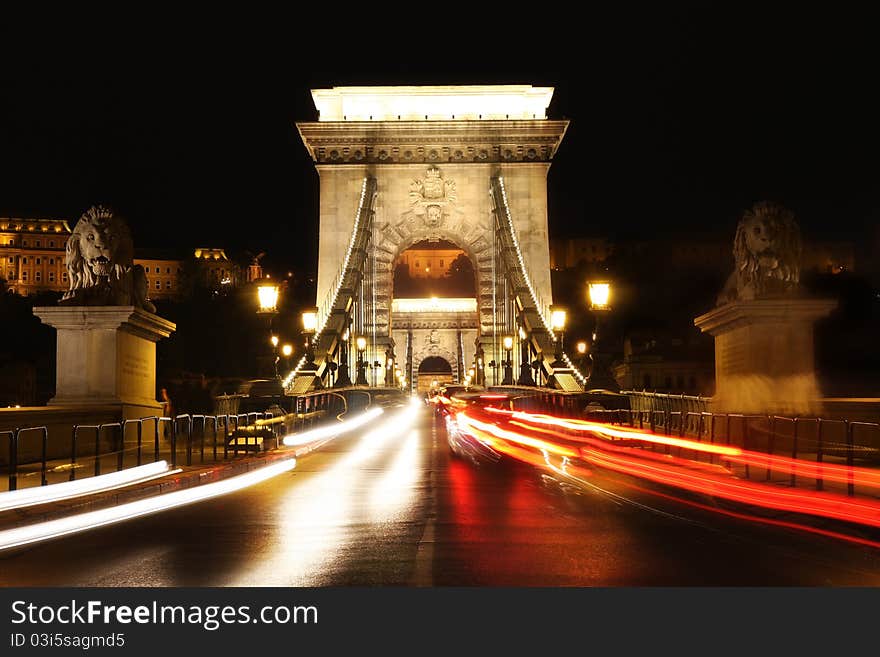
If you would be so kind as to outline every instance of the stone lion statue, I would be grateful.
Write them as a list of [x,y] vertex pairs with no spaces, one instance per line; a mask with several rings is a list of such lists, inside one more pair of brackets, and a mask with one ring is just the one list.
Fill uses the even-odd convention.
[[105,207],[98,205],[90,208],[81,216],[67,241],[65,262],[71,287],[61,299],[61,305],[131,305],[153,313],[157,308],[147,299],[147,279],[142,266],[133,264],[133,243],[129,229],[123,220]]
[[735,268],[718,298],[718,305],[737,300],[749,300],[766,297],[791,295],[797,291],[799,283],[800,263],[802,249],[800,232],[792,212],[779,204],[770,202],[759,202],[745,212],[738,225],[734,243]]

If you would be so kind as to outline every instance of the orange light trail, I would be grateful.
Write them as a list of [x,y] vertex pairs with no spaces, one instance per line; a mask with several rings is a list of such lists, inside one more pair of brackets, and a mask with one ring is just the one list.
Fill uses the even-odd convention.
[[[553,467],[547,460],[548,453],[571,458],[573,443],[580,443],[579,454],[586,463],[664,485],[755,506],[846,521],[880,528],[880,501],[859,499],[828,492],[796,490],[765,483],[747,481],[735,478],[723,467],[674,456],[656,454],[639,448],[614,444],[602,439],[564,433],[548,428],[532,426],[528,422],[549,426],[571,428],[603,437],[609,434],[686,448],[718,448],[700,450],[721,455],[725,461],[743,463],[789,469],[794,465],[802,476],[820,471],[825,478],[876,484],[880,474],[866,468],[852,469],[842,466],[810,463],[718,445],[668,437],[635,430],[624,430],[597,423],[538,416],[518,412],[512,413],[510,424],[532,433],[537,432],[556,440],[544,440],[479,421],[461,412],[457,415],[461,429],[497,450],[530,464]],[[576,463],[567,461],[565,471],[581,470]],[[523,447],[539,449],[544,458]],[[505,443],[517,443],[515,447]]]
[[481,422],[470,417],[464,412],[459,412],[456,417],[460,428],[469,433],[475,428],[494,437],[520,444],[563,456],[576,457],[578,454],[576,450],[559,444],[524,435],[519,433],[502,429],[496,425]]
[[642,441],[666,445],[725,456],[738,456],[743,452],[740,448],[732,447],[657,434],[636,429],[619,428],[600,423],[555,418],[550,416],[525,414],[521,412],[514,412],[512,417],[525,422],[549,425],[579,431],[584,431],[609,437]]
[[[667,436],[633,428],[613,427],[600,423],[571,419],[556,418],[552,416],[514,412],[511,416],[524,422],[561,427],[577,431],[666,445],[722,456],[727,461],[805,478],[820,479],[864,487],[880,488],[880,471],[870,468],[822,463],[746,450],[739,448]],[[579,440],[576,435],[555,433],[560,439]],[[527,426],[531,430],[540,430],[536,427]],[[510,422],[524,428],[523,424]]]

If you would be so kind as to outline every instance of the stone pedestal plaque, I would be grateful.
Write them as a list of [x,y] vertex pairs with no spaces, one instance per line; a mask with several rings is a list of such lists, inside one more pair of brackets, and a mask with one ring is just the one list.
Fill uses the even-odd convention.
[[49,405],[74,405],[78,407],[117,405],[122,406],[122,417],[127,418],[158,414],[161,406],[156,400],[156,341],[170,335],[176,328],[175,324],[154,314],[133,306],[59,306],[55,307],[35,307],[32,312],[44,323],[57,329],[56,396],[49,401]]
[[813,328],[815,321],[830,314],[837,304],[835,300],[792,298],[738,300],[720,306],[694,320],[696,326],[715,337],[715,366],[716,392],[713,402],[714,410],[722,412],[751,413],[809,414],[816,412],[821,395],[815,372]]

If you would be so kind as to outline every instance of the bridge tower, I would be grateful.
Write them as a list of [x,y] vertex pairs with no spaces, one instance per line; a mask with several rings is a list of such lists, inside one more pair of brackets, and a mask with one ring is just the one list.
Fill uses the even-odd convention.
[[[501,341],[505,335],[516,337],[513,359],[534,358],[551,348],[554,337],[548,323],[551,294],[547,216],[547,173],[569,122],[546,118],[553,89],[528,85],[472,86],[338,87],[311,91],[320,120],[296,125],[320,176],[320,213],[317,294],[319,321],[313,383],[331,384],[333,363],[355,358],[354,336],[365,336],[368,368],[369,384],[393,383],[385,365],[390,357],[414,385],[421,362],[446,360],[456,381],[471,367],[486,369],[475,376],[488,384],[501,383],[506,352]],[[394,292],[394,270],[407,248],[434,243],[451,245],[465,254],[474,268],[474,298],[438,299],[404,299]],[[519,343],[520,326],[526,339]],[[303,374],[303,362],[295,373]]]

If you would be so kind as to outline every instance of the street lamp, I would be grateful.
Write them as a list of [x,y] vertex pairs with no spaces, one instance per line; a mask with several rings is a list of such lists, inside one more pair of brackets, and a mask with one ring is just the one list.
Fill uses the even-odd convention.
[[[576,343],[576,349],[578,356],[578,362],[580,370],[583,373],[585,369],[585,361],[587,350],[587,344],[585,340],[581,340]],[[588,378],[591,372],[587,372],[586,375]]]
[[277,351],[278,337],[273,334],[272,326],[274,317],[277,313],[277,308],[279,293],[279,287],[273,283],[263,282],[258,284],[257,288],[258,304],[259,306],[258,313],[267,316],[268,329],[270,336],[269,340],[273,347],[273,351],[269,358],[274,358],[274,368],[275,378],[278,378],[277,366],[278,356]]
[[285,359],[286,366],[289,371],[290,368],[290,358],[293,352],[293,345],[287,343],[282,346],[281,352]]
[[358,354],[357,361],[357,372],[355,385],[368,385],[366,377],[366,365],[364,358],[367,342],[365,336],[358,336],[355,341]]
[[268,283],[260,283],[257,288],[260,313],[271,313],[273,314],[277,312],[277,305],[279,293],[279,289],[277,285]]
[[385,383],[386,387],[393,387],[395,384],[394,374],[395,366],[395,357],[393,351],[389,348],[386,352],[386,360]]
[[279,340],[278,336],[274,334],[270,336],[270,342],[273,348],[274,361],[273,362],[275,379],[279,378],[278,367],[279,357],[278,352],[278,348]]
[[305,371],[315,371],[314,359],[315,361],[314,347],[312,337],[317,329],[317,317],[318,311],[317,307],[311,307],[302,312],[303,333],[306,339],[306,364],[304,368]]
[[341,336],[341,341],[339,347],[339,362],[338,375],[335,384],[337,388],[352,386],[349,372],[349,354],[348,350],[349,346],[350,332],[347,326]]
[[611,285],[606,281],[590,281],[588,285],[589,306],[595,317],[595,323],[590,351],[590,358],[592,365],[589,379],[590,387],[594,389],[599,388],[615,391],[619,391],[619,386],[610,372],[610,360],[611,354],[604,353],[600,347],[600,319],[603,314],[610,311]]
[[521,343],[521,356],[520,375],[517,384],[527,386],[534,386],[535,383],[531,373],[530,358],[530,351],[528,335],[523,326],[519,326],[519,335]]
[[567,314],[566,310],[559,306],[551,306],[551,327],[555,333],[559,336],[556,342],[555,355],[554,353],[555,360],[550,366],[555,369],[566,367],[566,363],[562,360],[564,347],[564,331],[566,322]]
[[590,303],[590,309],[596,311],[610,310],[609,302],[610,300],[610,283],[606,282],[591,282],[587,284]]
[[504,376],[501,385],[513,385],[512,362],[511,357],[511,353],[513,345],[513,336],[504,336],[502,341],[503,347],[506,352],[506,359],[504,363]]

